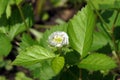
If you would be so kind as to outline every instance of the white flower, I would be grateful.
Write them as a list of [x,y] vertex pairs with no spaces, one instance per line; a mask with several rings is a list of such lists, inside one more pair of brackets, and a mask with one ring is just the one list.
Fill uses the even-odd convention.
[[48,38],[48,41],[51,46],[58,47],[62,47],[69,44],[69,41],[67,33],[66,33],[62,31],[55,31],[57,32],[53,32]]

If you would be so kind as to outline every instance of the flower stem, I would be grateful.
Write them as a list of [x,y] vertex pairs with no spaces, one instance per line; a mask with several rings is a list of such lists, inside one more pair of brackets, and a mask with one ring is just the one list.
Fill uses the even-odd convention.
[[25,20],[25,18],[21,8],[20,5],[17,5],[18,9],[20,13],[20,15],[23,21],[25,26],[26,26],[26,29],[28,29],[28,26]]

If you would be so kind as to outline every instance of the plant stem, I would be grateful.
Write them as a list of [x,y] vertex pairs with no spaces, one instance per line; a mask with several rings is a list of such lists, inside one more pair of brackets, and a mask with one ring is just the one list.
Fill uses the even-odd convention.
[[26,29],[28,29],[28,26],[25,20],[25,18],[21,8],[20,5],[17,5],[18,9],[20,13],[20,15],[23,21],[25,26],[26,26]]
[[82,80],[82,70],[80,68],[80,76],[79,80]]
[[[89,0],[89,1],[91,5],[95,10],[96,13],[101,21],[104,25],[102,27],[103,29],[110,39],[111,39],[110,31],[109,27],[104,20],[100,14],[91,1],[92,0]],[[104,26],[105,24],[105,28]]]
[[118,10],[114,20],[111,31],[111,34],[114,47],[116,55],[117,55],[119,62],[120,64],[120,56],[118,50],[118,45],[115,40],[114,32],[115,26],[119,13],[119,12]]

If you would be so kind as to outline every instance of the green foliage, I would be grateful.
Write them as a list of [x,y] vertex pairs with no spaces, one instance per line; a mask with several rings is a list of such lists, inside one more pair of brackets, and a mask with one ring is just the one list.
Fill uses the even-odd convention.
[[80,54],[79,53],[75,51],[73,51],[66,53],[65,58],[65,60],[66,64],[73,65],[79,62],[80,58]]
[[51,77],[54,77],[56,75],[53,70],[51,66],[51,63],[49,62],[45,62],[41,64],[43,65],[40,67],[40,76],[39,74],[40,78],[40,79],[45,80],[49,80],[53,78]]
[[108,41],[106,37],[105,37],[103,33],[98,32],[94,32],[93,35],[93,42],[91,47],[91,51],[95,51],[101,48],[106,45],[107,45]]
[[8,19],[11,15],[12,10],[11,9],[11,5],[15,4],[19,5],[22,1],[23,0],[0,0],[0,19],[1,17],[5,12],[6,10],[6,16]]
[[96,53],[89,55],[89,56],[81,61],[78,65],[80,68],[84,68],[85,69],[94,71],[101,70],[105,70],[105,71],[115,68],[117,66],[113,60],[109,57],[103,54]]
[[83,75],[82,76],[82,80],[88,80],[86,79],[93,80],[115,80],[113,75],[110,73],[108,75],[104,75],[98,71],[94,72],[90,72],[85,70],[82,70]]
[[0,80],[6,80],[5,76],[0,76]]
[[0,56],[7,56],[11,50],[12,48],[12,46],[9,38],[7,37],[9,36],[4,35],[6,34],[0,33],[0,46],[1,44],[0,49]]
[[64,57],[55,57],[52,62],[52,67],[55,73],[57,74],[61,71],[64,66],[65,60],[64,62]]
[[18,65],[22,65],[26,66],[27,65],[31,65],[37,63],[41,61],[43,61],[47,59],[50,59],[55,57],[55,55],[44,48],[39,46],[32,46],[25,49],[25,50],[20,52],[20,53],[17,57],[15,61],[12,63]]
[[92,3],[95,7],[97,9],[107,9],[114,8],[112,9],[117,8],[119,9],[120,7],[120,1],[118,0],[108,0],[110,1],[104,0],[86,0],[91,4]]
[[20,46],[20,50],[24,50],[28,47],[35,45],[37,45],[37,41],[33,40],[30,36],[31,35],[25,34],[23,34],[21,40]]
[[34,77],[34,78],[38,78],[44,80],[48,80],[52,79],[52,77],[56,75],[53,70],[51,66],[51,60],[47,60],[49,61],[44,61],[40,63],[35,64],[28,67],[32,72],[32,73]]
[[[109,11],[106,10],[102,12],[101,11],[99,16],[102,16],[104,23],[100,21],[101,18],[96,21],[95,15],[93,10],[92,10],[90,5],[87,5],[79,11],[68,23],[66,23],[52,27],[50,30],[46,30],[46,31],[43,35],[33,30],[29,30],[37,37],[38,37],[36,42],[33,38],[27,34],[23,34],[21,39],[20,48],[18,49],[21,49],[17,57],[12,64],[16,65],[20,65],[25,67],[29,69],[32,73],[34,78],[37,78],[41,80],[77,80],[81,78],[84,80],[95,80],[95,75],[97,80],[103,80],[108,80],[111,78],[115,78],[108,72],[111,70],[117,67],[116,62],[110,57],[104,54],[115,52],[116,50],[114,45],[117,44],[118,40],[119,40],[119,36],[116,35],[120,34],[118,28],[116,31],[116,26],[119,26],[119,16],[115,23],[113,20],[119,12],[111,10]],[[49,45],[48,38],[49,37],[51,33],[55,32],[56,31],[63,31],[67,33],[69,37],[69,45],[60,48],[52,46]],[[11,36],[9,33],[8,36],[12,39],[18,34],[27,29],[25,29],[21,31],[20,30],[21,27],[12,29],[12,26],[11,28]],[[109,32],[114,26],[115,28],[114,33],[109,33]],[[114,37],[114,35],[116,40],[114,42],[111,37]],[[4,31],[4,29],[0,29],[2,33],[3,32],[6,33],[6,31]],[[88,70],[89,71],[93,71],[93,73],[89,74]],[[95,22],[97,27],[96,27],[94,32]],[[22,22],[24,26],[24,24],[21,18],[20,23]],[[25,17],[26,20],[30,17]],[[110,27],[105,27],[106,25]],[[10,30],[6,29],[5,30],[9,31]],[[109,14],[109,15],[106,14],[110,13]],[[14,31],[16,32],[12,32],[12,31]],[[40,35],[40,37],[37,36]],[[87,77],[84,76],[87,75]],[[30,20],[32,23],[31,19]],[[10,23],[13,24],[15,23]],[[110,51],[108,52],[105,51]],[[101,53],[98,52],[103,52]],[[81,76],[79,75],[82,74]]]
[[67,69],[64,71],[63,72],[61,75],[61,76],[60,80],[79,80],[80,71],[78,67],[76,66],[72,66],[68,69]]
[[7,6],[9,0],[0,0],[0,19],[5,10]]
[[22,32],[26,30],[30,27],[31,27],[31,26],[33,22],[33,18],[32,7],[30,5],[26,4],[27,5],[23,6],[22,10],[25,17],[25,20],[27,24],[27,26],[26,26],[21,17],[19,10],[15,8],[12,12],[11,15],[11,16],[8,20],[4,14],[0,19],[0,24],[1,22],[0,27],[0,32],[8,34],[8,36],[12,41],[14,37]]
[[28,77],[22,72],[18,72],[17,74],[16,72],[15,80],[32,80],[32,79]]
[[[52,27],[44,32],[38,32],[38,30],[34,29],[34,26],[32,29],[28,29],[33,26],[33,10],[32,5],[28,3],[24,3],[24,0],[0,0],[0,68],[4,68],[7,71],[11,71],[12,68],[14,68],[11,64],[11,60],[8,60],[9,54],[10,52],[15,55],[17,54],[14,50],[14,45],[16,50],[16,43],[17,45],[18,55],[14,61],[13,60],[13,65],[18,65],[23,66],[29,70],[34,78],[40,80],[76,80],[80,79],[85,80],[115,80],[114,78],[116,75],[116,69],[120,69],[118,65],[120,65],[120,30],[120,13],[119,15],[120,1],[118,0],[108,0],[110,1],[102,0],[87,0],[86,6],[82,8],[71,20],[66,23]],[[69,44],[62,47],[58,47],[50,46],[50,44],[48,40],[51,33],[56,32],[56,31],[60,31],[64,32],[69,35],[68,36],[69,40]],[[54,0],[50,0],[54,7],[58,7],[63,6],[67,2],[71,2],[71,3],[83,5],[84,0],[74,0],[76,1],[70,0],[71,1],[65,0],[60,0],[58,1]],[[25,75],[23,72],[18,72],[16,75],[15,80],[33,80]],[[0,80],[6,80],[4,76],[0,76]],[[45,18],[45,22],[47,20],[46,16],[42,17]],[[21,33],[26,31],[26,33],[21,34]],[[52,38],[54,40],[56,36]],[[13,46],[13,52],[12,50],[11,52],[12,48]],[[57,37],[59,38],[58,34]],[[113,73],[110,72],[115,72]]]
[[87,5],[86,7],[81,10],[81,12],[77,12],[79,13],[75,16],[74,17],[69,23],[68,34],[69,34],[70,42],[71,47],[80,53],[81,56],[84,57],[88,54],[88,51],[91,45],[92,41],[92,35],[94,27],[95,21],[95,16],[93,12],[90,8],[91,7]]
[[14,0],[17,5],[18,5],[24,0]]
[[9,21],[9,26],[8,29],[10,26],[10,30],[8,32],[9,34],[7,35],[11,38],[9,39],[12,39],[17,35],[26,30],[30,27],[32,26],[33,22],[33,16],[32,7],[29,5],[24,5],[26,6],[22,7],[22,11],[24,16],[25,16],[25,18],[26,26],[22,19],[20,13],[17,9],[11,12],[13,13],[8,21]]

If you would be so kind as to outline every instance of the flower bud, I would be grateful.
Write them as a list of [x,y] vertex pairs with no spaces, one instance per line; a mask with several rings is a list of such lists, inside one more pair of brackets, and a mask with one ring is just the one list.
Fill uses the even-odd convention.
[[54,32],[49,36],[48,41],[51,46],[58,47],[62,47],[69,44],[68,36],[66,32],[61,31],[57,31],[55,32]]

